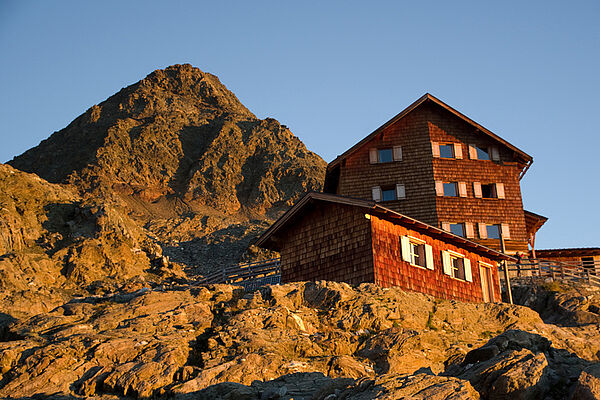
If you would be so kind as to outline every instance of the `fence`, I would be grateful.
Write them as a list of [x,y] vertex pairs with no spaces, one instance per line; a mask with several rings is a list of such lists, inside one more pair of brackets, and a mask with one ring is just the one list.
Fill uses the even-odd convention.
[[[530,278],[539,278],[566,281],[582,281],[591,285],[600,286],[600,261],[590,262],[581,262],[577,261],[569,262],[564,262],[538,259],[534,259],[518,264],[508,264],[509,279],[514,280],[518,280]],[[501,269],[500,278],[505,279]]]
[[258,262],[242,264],[224,267],[206,276],[197,283],[202,284],[230,284],[242,286],[249,290],[251,290],[269,284],[279,284],[281,275],[280,268],[280,259],[277,258]]

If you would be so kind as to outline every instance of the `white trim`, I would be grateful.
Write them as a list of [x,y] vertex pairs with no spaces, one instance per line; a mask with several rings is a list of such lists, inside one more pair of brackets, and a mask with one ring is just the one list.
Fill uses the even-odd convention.
[[479,265],[484,267],[487,268],[495,268],[495,266],[491,264],[481,261],[478,261],[478,263]]
[[452,277],[452,267],[451,262],[450,255],[448,251],[442,250],[442,259],[443,273],[448,276]]
[[472,271],[471,267],[471,263],[470,259],[466,258],[463,258],[463,264],[465,276],[465,280],[468,282],[473,282]]
[[400,239],[402,258],[402,260],[406,262],[411,263],[410,248],[410,241],[408,236],[401,236]]
[[466,258],[467,256],[457,252],[450,250],[446,250],[449,254],[453,256],[462,258]]
[[459,143],[454,143],[453,146],[454,154],[454,158],[457,159],[463,159],[462,149],[462,145]]
[[406,197],[406,192],[405,185],[403,184],[396,184],[396,199],[398,200],[405,199]]
[[393,161],[402,161],[403,159],[402,146],[393,146],[392,150],[393,152]]
[[426,241],[422,239],[417,238],[409,235],[405,236],[408,237],[410,241],[417,242],[415,243],[422,244],[426,244]]
[[425,254],[426,268],[431,270],[435,270],[434,269],[433,250],[431,245],[425,243]]
[[439,143],[437,142],[431,142],[432,148],[432,153],[434,158],[440,158],[440,154]]
[[369,151],[369,160],[370,164],[377,164],[378,162],[378,149],[376,148],[370,148]]
[[469,158],[473,160],[477,160],[478,158],[476,145],[474,144],[469,144]]
[[372,187],[372,200],[376,202],[381,202],[382,198],[382,191],[380,186],[374,186],[376,187]]

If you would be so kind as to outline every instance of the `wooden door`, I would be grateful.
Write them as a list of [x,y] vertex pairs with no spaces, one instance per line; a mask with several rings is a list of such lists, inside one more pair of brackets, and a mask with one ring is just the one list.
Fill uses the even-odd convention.
[[492,276],[491,269],[480,265],[480,271],[483,300],[485,302],[494,302],[494,298],[492,282]]

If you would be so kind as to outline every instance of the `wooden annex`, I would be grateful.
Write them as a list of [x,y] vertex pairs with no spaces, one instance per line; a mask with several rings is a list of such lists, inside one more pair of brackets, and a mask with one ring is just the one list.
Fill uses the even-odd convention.
[[585,270],[589,270],[592,274],[597,276],[600,275],[600,248],[597,247],[591,248],[575,248],[553,249],[546,249],[536,250],[536,258],[544,260],[560,262],[567,267],[572,267],[574,268],[581,267]]
[[532,157],[430,94],[425,95],[339,156],[328,165],[323,192],[377,201],[388,208],[492,248],[500,249],[500,234],[504,238],[506,253],[526,253],[535,242],[535,233],[546,219],[536,214],[524,211],[521,197],[520,180],[533,162]]
[[255,244],[281,253],[281,283],[309,280],[333,280],[357,284],[370,281],[384,287],[397,286],[407,290],[416,291],[442,298],[474,302],[486,302],[501,301],[497,262],[510,257],[482,245],[391,210],[374,201],[320,193],[309,193],[299,201],[268,229]]

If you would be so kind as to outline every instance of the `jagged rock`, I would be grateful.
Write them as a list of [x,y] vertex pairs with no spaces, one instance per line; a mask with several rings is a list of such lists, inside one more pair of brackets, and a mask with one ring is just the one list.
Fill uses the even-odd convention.
[[581,372],[571,397],[572,400],[596,400],[600,399],[600,364],[595,364]]

